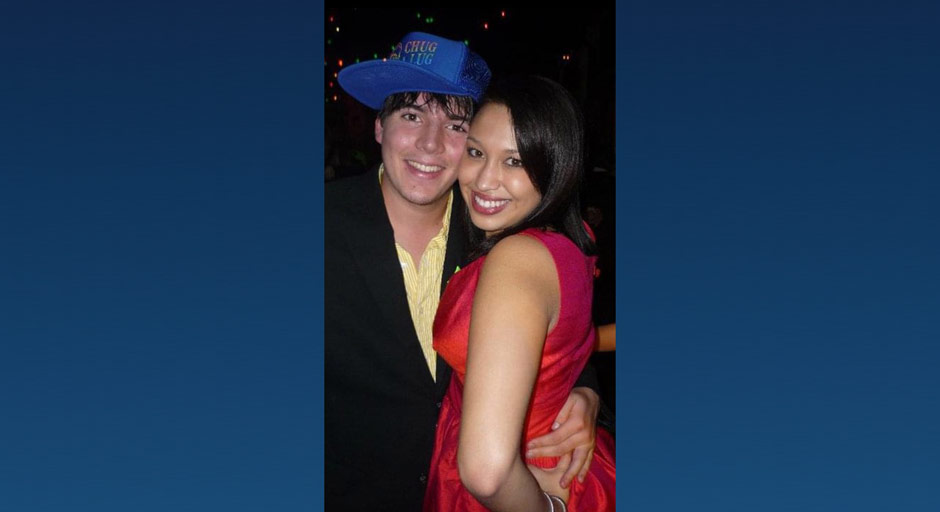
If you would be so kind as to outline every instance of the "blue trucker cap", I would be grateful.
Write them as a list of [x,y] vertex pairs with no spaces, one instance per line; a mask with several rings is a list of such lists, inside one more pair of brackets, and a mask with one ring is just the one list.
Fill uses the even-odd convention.
[[380,109],[386,97],[398,92],[428,92],[459,96],[469,96],[479,102],[491,78],[491,73],[483,58],[471,51],[466,44],[421,32],[412,32],[404,36],[387,58],[358,63],[343,69],[338,75],[338,82],[343,89],[357,100],[374,109]]

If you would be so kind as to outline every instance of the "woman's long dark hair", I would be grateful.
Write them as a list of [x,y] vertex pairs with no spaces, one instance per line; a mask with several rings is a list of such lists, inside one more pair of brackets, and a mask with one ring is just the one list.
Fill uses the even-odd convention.
[[484,232],[473,225],[466,212],[472,250],[471,257],[476,258],[489,252],[500,240],[529,228],[551,229],[563,234],[571,240],[587,255],[595,254],[596,248],[582,221],[579,196],[583,173],[585,147],[583,117],[576,101],[566,89],[554,81],[538,76],[520,76],[495,81],[482,100],[478,112],[488,104],[504,105],[509,111],[517,146],[523,166],[534,186],[541,196],[541,200],[534,210],[518,223],[487,238]]

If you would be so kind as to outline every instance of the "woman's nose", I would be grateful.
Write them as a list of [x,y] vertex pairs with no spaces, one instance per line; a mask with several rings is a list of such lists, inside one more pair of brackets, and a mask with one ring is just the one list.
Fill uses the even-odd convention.
[[489,161],[484,163],[477,177],[476,184],[478,189],[482,191],[493,190],[499,188],[499,182],[500,178],[499,171],[494,162]]

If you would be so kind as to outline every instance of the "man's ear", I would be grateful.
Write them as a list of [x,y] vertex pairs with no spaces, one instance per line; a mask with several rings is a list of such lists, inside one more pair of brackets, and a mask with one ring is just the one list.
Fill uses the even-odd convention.
[[375,133],[375,139],[381,146],[382,142],[383,130],[383,126],[380,118],[376,116],[374,129]]

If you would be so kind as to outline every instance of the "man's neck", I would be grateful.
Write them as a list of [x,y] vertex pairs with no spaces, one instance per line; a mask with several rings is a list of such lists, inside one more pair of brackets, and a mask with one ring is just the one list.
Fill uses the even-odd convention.
[[387,184],[383,183],[382,190],[387,214],[394,231],[395,241],[405,249],[411,256],[414,263],[418,266],[425,249],[430,241],[440,232],[445,214],[449,198],[449,194],[434,202],[426,205],[419,205],[406,201],[400,196],[386,191]]

